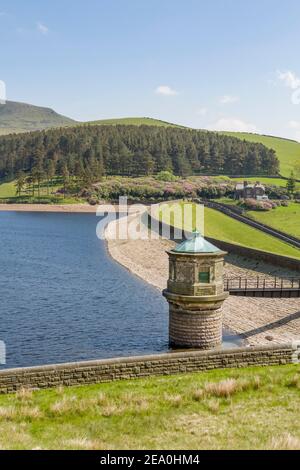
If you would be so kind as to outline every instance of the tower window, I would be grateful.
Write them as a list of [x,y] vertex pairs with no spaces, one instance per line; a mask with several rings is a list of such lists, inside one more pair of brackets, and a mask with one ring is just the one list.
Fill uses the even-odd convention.
[[202,283],[209,284],[210,282],[210,273],[208,272],[199,272],[199,282]]

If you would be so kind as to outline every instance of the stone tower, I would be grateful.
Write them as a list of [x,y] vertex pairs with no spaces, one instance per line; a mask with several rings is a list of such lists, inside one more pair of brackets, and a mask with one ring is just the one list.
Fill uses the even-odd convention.
[[169,252],[169,274],[168,287],[163,293],[169,304],[169,337],[170,347],[211,349],[221,345],[222,341],[222,304],[229,294],[224,292],[223,271],[225,253],[204,239],[198,232],[194,232],[192,238],[183,242]]

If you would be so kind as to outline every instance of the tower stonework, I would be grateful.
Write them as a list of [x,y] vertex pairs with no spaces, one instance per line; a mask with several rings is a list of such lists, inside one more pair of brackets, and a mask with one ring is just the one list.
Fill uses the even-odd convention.
[[222,304],[229,294],[224,291],[223,273],[225,253],[204,239],[198,232],[194,232],[192,238],[183,242],[174,249],[168,252],[169,258],[169,277],[167,289],[163,293],[169,304],[169,346],[187,348],[212,349],[221,345],[222,341]]

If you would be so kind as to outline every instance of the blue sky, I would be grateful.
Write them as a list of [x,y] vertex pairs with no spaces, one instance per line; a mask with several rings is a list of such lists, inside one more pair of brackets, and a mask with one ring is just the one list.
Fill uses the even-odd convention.
[[300,66],[299,55],[300,33],[300,0],[253,0],[248,2],[239,0],[77,0],[25,1],[0,1],[0,46],[1,50],[0,79],[6,83],[7,99],[52,107],[59,112],[79,120],[132,116],[148,116],[200,128],[254,131],[300,139]]

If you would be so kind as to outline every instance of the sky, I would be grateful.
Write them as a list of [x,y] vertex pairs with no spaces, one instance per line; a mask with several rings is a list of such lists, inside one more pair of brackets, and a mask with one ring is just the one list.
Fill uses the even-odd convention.
[[300,0],[209,0],[25,0],[0,1],[0,99],[5,85],[7,99],[49,107],[78,121],[133,116],[147,116],[198,128],[255,132],[286,137],[300,140],[300,66],[299,55],[300,33]]

